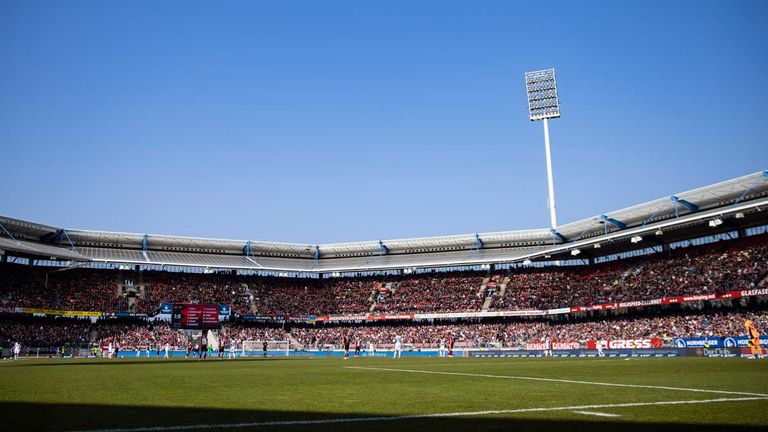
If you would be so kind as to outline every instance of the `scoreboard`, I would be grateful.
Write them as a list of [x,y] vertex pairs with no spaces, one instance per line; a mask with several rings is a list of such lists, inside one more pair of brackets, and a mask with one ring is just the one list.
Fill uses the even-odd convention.
[[173,328],[182,329],[217,329],[219,326],[219,304],[178,304],[174,303],[172,306],[172,313],[171,324]]

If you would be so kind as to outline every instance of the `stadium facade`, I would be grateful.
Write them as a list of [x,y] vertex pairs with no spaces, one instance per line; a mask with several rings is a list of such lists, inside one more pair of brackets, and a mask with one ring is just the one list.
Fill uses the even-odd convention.
[[426,269],[469,267],[492,269],[506,265],[533,265],[579,259],[584,264],[650,248],[663,249],[675,243],[705,236],[725,235],[735,239],[766,228],[768,221],[768,170],[685,192],[678,193],[624,209],[605,213],[550,229],[539,229],[420,238],[328,244],[281,243],[249,240],[233,240],[71,229],[0,216],[0,254],[3,260],[22,258],[30,262],[57,262],[63,265],[87,265],[97,263],[151,267],[168,266],[242,270],[286,275],[337,276],[384,271],[409,272]]

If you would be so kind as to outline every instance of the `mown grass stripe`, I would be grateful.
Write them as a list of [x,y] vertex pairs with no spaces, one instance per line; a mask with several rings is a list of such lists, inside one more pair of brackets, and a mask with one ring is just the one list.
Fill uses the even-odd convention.
[[762,397],[768,397],[768,394],[705,389],[675,387],[633,384],[629,384],[598,382],[562,379],[535,377],[482,374],[457,372],[435,371],[409,369],[372,367],[360,366],[346,366],[345,369],[352,369],[393,372],[428,374],[473,377],[536,381],[575,384],[591,385],[615,387],[655,389],[664,390],[694,392],[702,393],[723,394]]
[[742,398],[724,398],[701,400],[687,400],[625,403],[593,405],[550,407],[512,409],[504,410],[492,410],[465,412],[439,413],[393,416],[359,417],[306,420],[295,420],[211,424],[202,424],[129,428],[95,429],[74,431],[70,432],[162,432],[215,429],[230,429],[273,426],[323,425],[328,424],[378,422],[412,420],[436,418],[463,417],[469,417],[502,414],[512,414],[557,411],[591,410],[595,409],[618,408],[671,405],[737,402],[761,400],[768,400],[768,397],[744,397]]

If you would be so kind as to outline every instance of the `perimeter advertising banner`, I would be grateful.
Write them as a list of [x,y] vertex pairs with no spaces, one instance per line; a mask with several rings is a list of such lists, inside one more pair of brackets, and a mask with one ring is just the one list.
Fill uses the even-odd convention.
[[219,327],[219,304],[173,304],[172,309],[171,323],[173,328],[182,329],[215,329]]
[[62,316],[71,317],[98,317],[102,316],[102,312],[86,311],[58,310],[43,309],[37,308],[20,308],[21,313],[44,315]]
[[[686,338],[675,338],[673,341],[673,345],[678,348],[741,348],[748,347],[749,338],[745,336],[726,336],[724,337],[708,337]],[[760,342],[762,346],[766,346],[768,343],[768,335],[760,336]]]
[[[566,350],[579,349],[581,344],[577,341],[552,341],[552,350]],[[546,349],[545,342],[528,342],[524,345],[526,350],[542,350]]]
[[593,350],[598,348],[598,346],[605,349],[637,349],[660,348],[663,346],[663,340],[659,338],[639,338],[635,339],[607,340],[589,340],[586,345],[588,350]]
[[[695,355],[688,352],[697,350],[672,348],[666,349],[662,348],[660,349],[608,349],[604,351],[604,356],[609,357],[676,357],[688,355]],[[467,352],[467,357],[486,357],[535,358],[544,357],[543,350],[486,350],[474,351]],[[598,357],[597,351],[586,349],[571,349],[567,350],[554,351],[553,357],[561,358],[566,357],[584,358],[585,357]]]

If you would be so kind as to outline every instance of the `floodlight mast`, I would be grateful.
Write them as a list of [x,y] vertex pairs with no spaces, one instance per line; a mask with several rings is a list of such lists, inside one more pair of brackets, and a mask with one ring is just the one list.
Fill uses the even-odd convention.
[[551,157],[551,151],[549,135],[548,118],[543,119],[545,142],[545,149],[547,169],[548,190],[551,228],[553,229],[557,229],[557,220],[555,198],[554,188],[553,171]]
[[528,100],[529,120],[534,121],[543,120],[548,184],[549,204],[551,228],[556,230],[557,226],[557,221],[551,153],[549,134],[548,119],[560,117],[560,109],[554,68],[544,70],[529,72],[525,73]]

